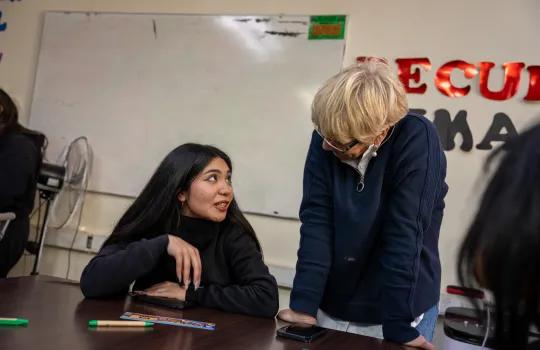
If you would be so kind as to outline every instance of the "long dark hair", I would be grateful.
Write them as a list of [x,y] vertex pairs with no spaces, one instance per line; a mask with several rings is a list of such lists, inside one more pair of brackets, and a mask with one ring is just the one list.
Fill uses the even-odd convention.
[[461,284],[468,287],[481,286],[492,291],[495,299],[496,349],[525,349],[531,324],[539,325],[540,287],[540,124],[517,136],[509,141],[490,155],[486,163],[485,171],[493,164],[494,160],[500,161],[483,195],[477,214],[470,227],[460,250],[458,260],[458,271]]
[[[178,193],[189,189],[193,181],[213,159],[220,158],[224,160],[232,172],[232,163],[227,154],[215,147],[201,144],[188,143],[179,146],[170,152],[160,164],[142,191],[118,222],[111,235],[103,245],[114,243],[138,240],[144,238],[150,238],[162,234],[175,232],[181,224],[181,212],[180,204],[177,198]],[[238,225],[249,235],[254,239],[258,250],[262,252],[260,244],[252,227],[239,209],[237,202],[233,199],[228,209],[226,220]]]
[[45,135],[39,132],[26,128],[19,123],[18,110],[13,100],[4,90],[0,88],[0,137],[12,133],[19,133],[29,138],[33,143],[39,152],[40,156],[38,160],[38,170],[39,168],[47,146],[47,139]]
[[0,89],[0,136],[7,134],[18,128],[18,112],[17,108],[15,104],[9,95],[2,89]]

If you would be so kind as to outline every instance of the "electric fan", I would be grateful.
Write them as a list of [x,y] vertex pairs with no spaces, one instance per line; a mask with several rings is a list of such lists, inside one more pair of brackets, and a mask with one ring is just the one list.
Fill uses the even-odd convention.
[[78,137],[69,144],[59,156],[57,164],[43,163],[39,172],[37,188],[40,198],[45,201],[45,211],[42,222],[38,222],[40,234],[36,243],[27,245],[27,250],[36,256],[33,267],[32,275],[38,275],[41,256],[48,228],[59,229],[68,226],[78,214],[75,230],[78,231],[90,171],[92,163],[92,152],[86,137]]

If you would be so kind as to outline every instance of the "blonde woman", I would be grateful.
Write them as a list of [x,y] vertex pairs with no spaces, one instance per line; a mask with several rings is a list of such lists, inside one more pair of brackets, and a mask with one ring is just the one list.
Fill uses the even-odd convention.
[[297,266],[289,309],[280,311],[279,318],[291,322],[317,323],[324,327],[372,336],[426,349],[432,349],[431,341],[438,312],[441,272],[438,249],[438,239],[447,188],[445,183],[446,161],[434,126],[425,117],[408,113],[406,97],[402,86],[387,64],[378,60],[370,60],[348,68],[328,80],[315,96],[312,107],[312,120],[315,126],[305,166],[303,196],[300,212],[302,224]]

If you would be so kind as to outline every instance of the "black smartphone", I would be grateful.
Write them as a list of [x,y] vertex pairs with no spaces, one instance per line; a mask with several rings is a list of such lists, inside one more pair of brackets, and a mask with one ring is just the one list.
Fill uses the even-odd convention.
[[300,341],[305,342],[311,342],[316,339],[322,336],[327,330],[324,328],[318,326],[306,324],[292,324],[294,325],[285,326],[277,330],[277,335],[283,337]]
[[131,297],[138,302],[142,302],[166,307],[176,309],[184,309],[190,306],[190,302],[182,301],[177,299],[162,297],[156,297],[140,294],[134,293],[130,293]]

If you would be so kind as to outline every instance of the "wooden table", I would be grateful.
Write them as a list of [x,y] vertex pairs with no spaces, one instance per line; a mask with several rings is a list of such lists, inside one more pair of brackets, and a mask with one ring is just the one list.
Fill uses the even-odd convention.
[[[310,344],[301,343],[276,337],[276,329],[286,324],[279,321],[222,312],[217,310],[198,307],[181,311],[132,302],[130,297],[112,300],[85,300],[77,283],[44,276],[33,276],[0,280],[0,317],[29,318],[29,327],[0,327],[0,349],[19,350],[109,349],[113,350],[158,349],[186,350],[191,349],[319,349],[343,350],[381,349],[392,350],[405,348],[394,344],[367,337],[330,330],[326,335]],[[126,311],[175,317],[216,323],[217,330],[209,331],[155,324],[152,329],[122,329],[106,328],[97,330],[88,328],[87,324],[90,319],[117,319]]]

